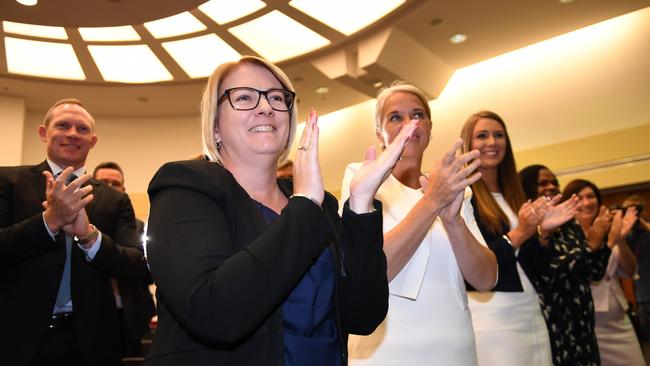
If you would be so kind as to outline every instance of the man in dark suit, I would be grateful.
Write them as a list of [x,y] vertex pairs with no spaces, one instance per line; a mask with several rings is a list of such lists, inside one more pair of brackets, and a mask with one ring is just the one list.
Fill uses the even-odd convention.
[[47,113],[39,130],[40,139],[46,144],[47,160],[35,166],[0,167],[0,327],[5,335],[0,345],[2,365],[120,365],[120,342],[118,318],[110,278],[134,284],[142,283],[146,275],[146,264],[137,241],[133,208],[127,196],[91,178],[84,167],[88,153],[96,144],[95,121],[79,100],[65,99],[54,104]]
[[[155,307],[153,299],[148,287],[152,282],[149,276],[148,281],[138,286],[134,286],[120,281],[113,281],[114,289],[120,320],[120,328],[121,332],[123,357],[137,357],[142,356],[141,341],[142,337],[149,333],[149,324],[151,319],[155,314]],[[122,192],[126,193],[124,174],[122,169],[116,162],[104,162],[97,165],[92,173],[94,178]],[[141,245],[144,232],[144,222],[136,218],[136,229]]]

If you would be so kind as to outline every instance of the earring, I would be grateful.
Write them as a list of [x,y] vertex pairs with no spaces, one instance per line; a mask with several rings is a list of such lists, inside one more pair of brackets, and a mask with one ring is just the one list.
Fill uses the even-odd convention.
[[216,146],[217,150],[221,150],[222,144],[221,140],[220,142],[219,140],[217,143],[216,141]]

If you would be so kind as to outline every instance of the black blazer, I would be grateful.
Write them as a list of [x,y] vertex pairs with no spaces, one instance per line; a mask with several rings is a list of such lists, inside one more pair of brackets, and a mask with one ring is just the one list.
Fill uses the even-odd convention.
[[[65,240],[61,232],[54,242],[49,235],[43,221],[41,204],[45,199],[45,180],[41,173],[50,169],[46,161],[36,166],[0,167],[0,326],[6,336],[0,344],[0,353],[6,365],[27,365],[36,351],[47,328],[56,297],[65,260]],[[132,283],[140,283],[144,280],[146,267],[142,252],[138,250],[133,209],[127,196],[95,180],[91,180],[94,198],[86,208],[90,220],[102,233],[101,248],[91,262],[86,261],[83,253],[76,245],[72,245],[71,280],[71,290],[74,312],[74,328],[80,348],[88,365],[120,365],[120,345],[116,306],[110,281],[111,277]]]
[[[388,295],[380,203],[375,201],[376,212],[358,215],[345,206],[342,219],[338,216],[336,199],[327,193],[322,210],[306,198],[297,197],[290,199],[279,218],[270,224],[266,224],[254,202],[226,169],[215,163],[204,161],[186,161],[166,164],[157,172],[149,186],[151,207],[149,220],[147,252],[152,274],[157,286],[159,324],[151,351],[146,360],[147,365],[284,365],[283,322],[281,306],[323,247],[333,251],[336,265],[335,305],[343,365],[347,364],[347,333],[370,334],[385,317],[388,305]],[[278,180],[285,195],[289,196],[292,188],[289,180]]]
[[[498,266],[498,281],[495,287],[490,291],[517,292],[522,292],[523,288],[519,274],[516,267],[518,261],[526,275],[539,292],[539,282],[541,277],[548,269],[551,257],[551,251],[541,245],[536,235],[533,236],[524,242],[516,255],[515,250],[502,235],[495,234],[490,231],[479,215],[475,198],[472,197],[471,202],[478,227],[487,245],[494,253],[496,257]],[[510,229],[509,224],[502,222],[502,232],[507,233]],[[468,290],[475,290],[467,281]]]
[[[147,270],[147,276],[144,283],[137,285],[133,285],[127,282],[121,281],[117,282],[119,293],[121,298],[123,314],[129,337],[133,339],[141,338],[150,332],[149,326],[151,318],[155,315],[155,305],[151,294],[148,287],[153,282],[150,275]],[[144,223],[140,220],[136,218],[136,231],[139,245],[142,249],[142,242],[141,238],[144,233]]]

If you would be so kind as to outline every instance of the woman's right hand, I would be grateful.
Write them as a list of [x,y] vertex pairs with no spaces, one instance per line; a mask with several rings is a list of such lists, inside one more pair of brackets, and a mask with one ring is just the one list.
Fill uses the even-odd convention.
[[299,195],[303,195],[314,200],[317,204],[322,205],[324,198],[324,187],[318,156],[319,129],[317,124],[318,118],[316,111],[312,109],[305,124],[296,155],[293,168],[294,194]]
[[594,220],[591,226],[587,229],[586,233],[587,240],[590,247],[593,250],[599,249],[604,241],[610,227],[612,223],[613,217],[612,213],[605,206],[601,206],[599,212],[597,216]]
[[400,132],[380,155],[376,157],[376,148],[374,145],[369,147],[366,153],[362,166],[352,179],[350,186],[350,194],[349,201],[350,209],[356,213],[366,213],[371,211],[374,198],[379,187],[391,173],[402,152],[418,125],[419,120],[414,119],[401,128]]
[[[480,154],[478,150],[474,150],[460,155],[456,155],[463,145],[463,139],[458,139],[452,145],[446,154],[434,164],[429,175],[420,179],[424,192],[424,196],[428,199],[437,202],[439,207],[444,207],[452,203],[459,193],[464,191],[465,188],[481,179],[481,172],[474,173],[481,163],[478,158]],[[441,219],[456,217],[459,212],[449,212],[443,209],[441,212]]]

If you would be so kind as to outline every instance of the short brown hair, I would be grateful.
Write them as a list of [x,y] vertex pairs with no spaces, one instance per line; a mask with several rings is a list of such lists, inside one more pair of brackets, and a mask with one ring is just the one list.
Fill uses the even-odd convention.
[[64,104],[74,104],[79,106],[83,108],[88,114],[91,118],[91,123],[94,130],[95,123],[94,119],[83,102],[81,100],[74,98],[64,98],[56,102],[50,107],[46,113],[42,124],[46,127],[48,126],[53,116],[53,110],[57,107]]

